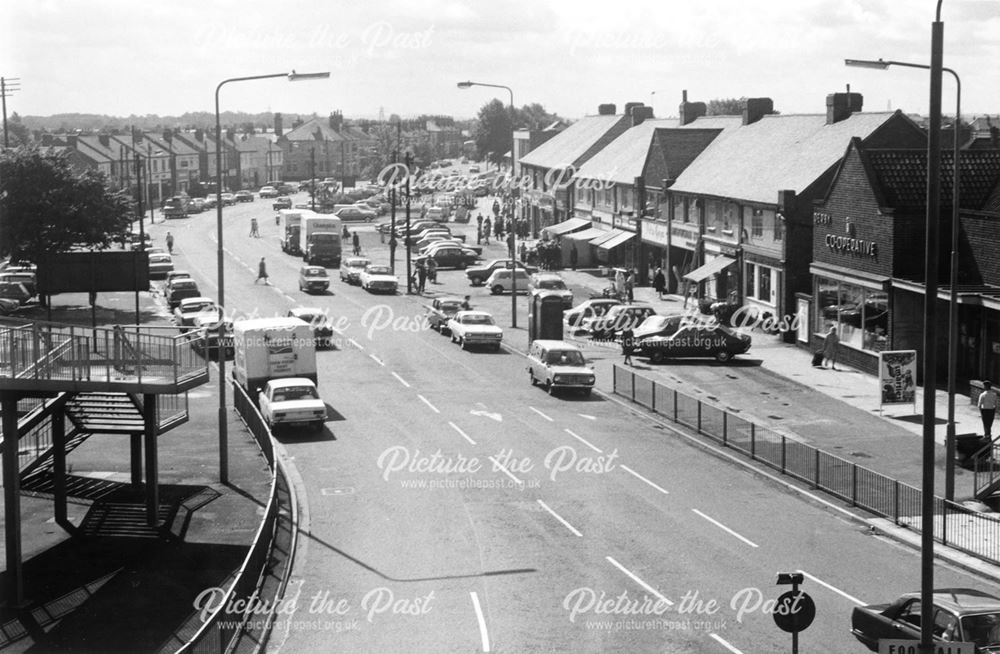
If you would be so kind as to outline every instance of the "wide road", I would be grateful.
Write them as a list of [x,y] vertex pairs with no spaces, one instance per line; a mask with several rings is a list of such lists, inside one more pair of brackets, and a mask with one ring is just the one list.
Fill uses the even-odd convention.
[[[819,499],[806,499],[633,413],[609,397],[552,397],[529,385],[522,355],[508,348],[499,353],[465,352],[420,322],[425,297],[373,296],[333,279],[333,294],[311,297],[297,291],[296,273],[301,261],[279,252],[269,201],[224,209],[228,310],[279,316],[298,304],[323,308],[343,327],[335,350],[319,352],[321,394],[333,411],[322,435],[289,433],[280,436],[301,480],[302,529],[287,611],[271,639],[271,650],[291,652],[774,652],[790,650],[790,636],[776,628],[767,604],[786,589],[775,585],[777,571],[802,570],[818,611],[815,622],[799,639],[803,651],[836,653],[865,651],[849,634],[850,610],[859,602],[882,602],[919,587],[919,558],[914,552],[872,535]],[[177,237],[176,267],[192,271],[210,296],[215,280],[215,212],[152,227],[157,242],[167,228]],[[468,287],[461,272],[444,271],[430,293],[472,293],[475,306],[495,313],[515,348],[525,348],[526,301],[521,301],[518,330],[509,330],[510,299]],[[998,590],[965,573],[938,566],[936,584]],[[382,262],[388,255],[368,226],[360,228],[364,250]],[[267,257],[272,287],[253,284],[259,257]],[[262,239],[248,238],[250,216],[260,220]]]

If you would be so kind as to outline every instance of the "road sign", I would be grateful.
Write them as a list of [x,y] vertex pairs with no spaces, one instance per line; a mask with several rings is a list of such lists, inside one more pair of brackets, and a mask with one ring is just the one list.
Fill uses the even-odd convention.
[[[919,654],[920,650],[919,640],[880,639],[878,652],[881,654]],[[935,654],[975,654],[975,643],[953,642],[938,642],[934,644],[934,650]]]
[[784,593],[778,598],[773,615],[774,622],[781,630],[792,633],[796,633],[804,630],[810,626],[815,616],[816,610],[814,602],[809,595],[802,591],[792,590]]

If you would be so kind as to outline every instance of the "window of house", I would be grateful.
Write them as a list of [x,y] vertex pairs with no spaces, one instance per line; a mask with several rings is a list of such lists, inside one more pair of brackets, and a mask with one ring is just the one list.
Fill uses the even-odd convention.
[[622,187],[616,186],[616,190],[618,195],[620,208],[627,209],[632,206],[632,187]]
[[763,222],[764,224],[763,211],[760,209],[756,208],[752,210],[751,227],[751,237],[755,238],[759,238],[763,236]]
[[739,222],[738,217],[739,206],[735,203],[729,202],[722,203],[721,214],[722,229],[731,233]]
[[705,226],[707,231],[714,233],[723,226],[722,217],[722,210],[721,203],[716,200],[707,200],[705,206]]
[[673,220],[681,222],[688,222],[688,218],[685,203],[685,199],[681,196],[672,195],[671,198]]
[[784,221],[777,212],[774,212],[772,217],[773,219],[773,237],[774,241],[783,241],[784,226],[785,228]]

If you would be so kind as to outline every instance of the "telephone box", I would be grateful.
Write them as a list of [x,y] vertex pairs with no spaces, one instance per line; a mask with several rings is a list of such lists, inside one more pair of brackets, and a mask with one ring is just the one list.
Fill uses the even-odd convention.
[[539,339],[554,340],[563,340],[563,298],[558,293],[551,291],[537,291],[532,293],[529,304],[529,342]]

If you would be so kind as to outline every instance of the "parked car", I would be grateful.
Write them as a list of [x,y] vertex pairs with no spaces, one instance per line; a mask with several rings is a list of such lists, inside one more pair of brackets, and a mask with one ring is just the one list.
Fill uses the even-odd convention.
[[174,322],[184,331],[194,326],[196,317],[201,317],[218,322],[223,318],[223,311],[211,298],[200,296],[181,299],[173,312]]
[[300,267],[298,278],[298,287],[300,291],[311,293],[321,293],[325,292],[329,289],[330,281],[326,268],[319,266],[308,265]]
[[165,278],[168,273],[173,270],[173,264],[172,257],[166,253],[151,253],[148,258],[149,278]]
[[236,196],[232,193],[222,193],[221,196],[223,206],[233,206],[236,202]]
[[196,283],[193,279],[178,279],[173,281],[166,294],[167,303],[171,313],[178,306],[183,299],[197,297],[201,295],[198,287]]
[[229,320],[218,320],[212,315],[198,315],[194,317],[193,329],[203,331],[203,337],[197,338],[192,342],[192,347],[207,356],[211,356],[214,352],[218,356],[220,345],[222,349],[222,355],[226,358],[233,358],[235,351],[233,333],[233,323]]
[[277,198],[279,194],[276,188],[272,186],[264,186],[260,188],[258,194],[261,199],[267,198]]
[[474,251],[457,244],[453,244],[448,246],[437,247],[424,256],[433,259],[439,268],[454,268],[462,270],[479,260],[479,255]]
[[184,218],[188,217],[189,211],[189,206],[188,199],[184,196],[174,196],[164,200],[161,210],[162,215],[165,219]]
[[191,198],[188,203],[188,212],[196,214],[202,212],[206,210],[206,202],[204,198]]
[[[965,588],[934,589],[932,596],[934,621],[932,630],[934,642],[973,643],[976,647],[976,651],[984,654],[1000,652],[1000,598],[975,589]],[[872,651],[879,651],[879,639],[909,640],[918,641],[921,635],[921,592],[906,593],[890,604],[878,604],[854,607],[851,619],[851,634]],[[945,651],[939,648],[934,651]]]
[[558,294],[562,299],[565,308],[571,308],[573,305],[573,293],[567,286],[565,282],[557,273],[549,272],[539,272],[532,275],[529,280],[529,293],[533,294],[540,291],[545,291]]
[[638,327],[634,328],[634,338],[637,343],[645,338],[656,337],[664,337],[671,336],[679,330],[684,320],[684,315],[656,315],[648,316]]
[[213,209],[217,207],[217,197],[213,194],[206,196],[203,200],[203,206],[204,210],[208,210]]
[[485,283],[492,294],[497,295],[507,292],[512,292],[515,282],[511,272],[516,272],[516,288],[517,292],[528,293],[529,275],[525,270],[519,268],[515,271],[509,269],[501,268],[493,271]]
[[234,193],[235,202],[253,202],[255,198],[252,192],[247,190],[242,190]]
[[448,321],[455,316],[458,311],[463,310],[464,299],[453,296],[448,296],[434,299],[431,304],[425,307],[427,322],[430,328],[438,331],[443,334],[448,330]]
[[317,431],[322,430],[327,415],[325,404],[319,395],[315,385],[309,378],[292,378],[270,379],[259,394],[258,399],[261,414],[269,428],[273,430],[283,426],[307,425]]
[[28,302],[32,295],[22,283],[18,282],[0,282],[0,297],[17,302],[19,306]]
[[395,294],[398,288],[398,281],[395,275],[393,275],[389,266],[382,265],[368,264],[359,276],[359,282],[362,288],[371,293],[378,292],[383,292]]
[[564,389],[577,390],[585,396],[589,395],[595,383],[595,374],[593,368],[589,367],[580,348],[564,341],[539,339],[532,342],[528,354],[527,369],[532,386],[541,383],[550,395],[559,390]]
[[[496,269],[508,269],[511,264],[511,259],[494,259],[484,265],[480,266],[471,267],[466,270],[466,274],[472,286],[478,286],[484,284]],[[538,268],[533,266],[526,265],[519,261],[516,261],[516,267],[524,272],[528,275],[538,272]]]
[[274,201],[272,205],[273,210],[277,211],[283,209],[288,209],[292,208],[292,201],[290,197],[282,196],[284,197],[277,197]]
[[396,228],[397,237],[401,238],[407,235],[411,235],[428,228],[434,228],[441,229],[442,226],[432,221],[427,221],[422,219],[416,220],[411,220],[410,228],[408,233],[405,223],[405,218],[402,222],[397,215]]
[[174,270],[166,274],[164,288],[168,290],[173,281],[183,279],[192,279],[191,275],[188,271],[178,270]]
[[616,339],[619,333],[627,327],[635,330],[647,318],[656,313],[652,306],[641,304],[632,304],[630,305],[619,305],[611,307],[603,316],[583,320],[581,327],[588,331],[593,339],[598,340]]
[[457,239],[453,238],[450,232],[436,231],[429,231],[418,241],[413,244],[413,248],[418,252],[421,252],[430,245],[442,241],[447,241],[457,244],[462,243]]
[[19,300],[7,297],[0,297],[0,315],[9,315],[16,311],[21,306],[21,302]]
[[377,216],[375,212],[369,209],[365,209],[355,206],[341,208],[333,213],[344,222],[353,221],[373,222]]
[[573,333],[582,329],[582,324],[585,319],[592,319],[604,315],[610,308],[622,304],[619,300],[612,298],[593,298],[580,303],[571,309],[564,311],[563,316],[564,327],[568,332]]
[[313,331],[317,348],[324,347],[332,347],[333,327],[333,323],[328,317],[325,311],[319,308],[311,307],[297,307],[288,311],[287,316],[290,317],[298,318],[309,324]]
[[446,324],[452,342],[459,344],[462,349],[473,346],[487,346],[499,352],[503,335],[502,329],[495,322],[491,315],[485,311],[463,310],[457,312]]
[[447,221],[450,216],[450,212],[447,207],[435,206],[431,206],[424,215],[424,217],[441,223],[447,222]]
[[635,339],[634,345],[639,356],[648,357],[652,363],[660,363],[667,359],[713,357],[722,362],[728,362],[736,355],[746,353],[751,345],[751,336],[733,331],[730,327],[720,326],[710,329],[692,325],[680,328],[670,336],[656,336],[646,337],[641,340]]
[[10,269],[6,269],[0,272],[0,282],[15,282],[23,284],[32,297],[37,294],[37,273],[26,270]]
[[340,269],[340,280],[349,284],[360,284],[360,275],[371,262],[371,260],[365,257],[352,257],[343,258]]

